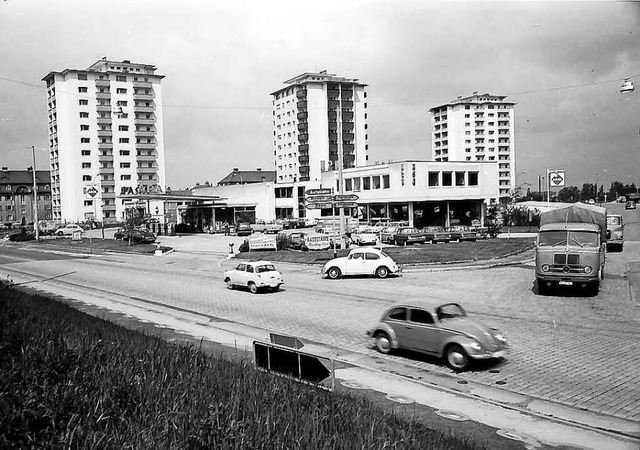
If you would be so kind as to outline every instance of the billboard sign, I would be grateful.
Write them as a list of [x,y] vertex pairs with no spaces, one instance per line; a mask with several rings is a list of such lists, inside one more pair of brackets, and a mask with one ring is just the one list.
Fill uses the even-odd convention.
[[277,250],[276,241],[276,236],[274,235],[272,236],[251,237],[249,240],[249,247],[250,251],[255,250]]
[[320,233],[310,233],[305,235],[304,239],[306,247],[310,250],[325,250],[329,249],[331,244],[329,235]]

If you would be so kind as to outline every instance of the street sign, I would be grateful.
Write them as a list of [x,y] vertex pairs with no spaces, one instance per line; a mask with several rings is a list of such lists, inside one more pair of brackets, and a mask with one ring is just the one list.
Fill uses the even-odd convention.
[[550,171],[549,173],[549,177],[550,185],[553,187],[563,187],[565,184],[565,171],[563,170],[560,170],[556,171]]
[[324,188],[320,189],[309,189],[306,191],[306,195],[310,196],[315,195],[329,195],[333,193],[333,190],[330,188]]
[[337,201],[334,203],[336,208],[354,208],[358,206],[357,203],[353,202],[339,202]]
[[95,197],[96,194],[97,196],[98,190],[94,187],[92,186],[88,188],[86,192],[92,197]]
[[335,195],[333,199],[337,202],[341,202],[348,201],[350,202],[355,201],[359,199],[359,196],[354,194],[345,194],[341,195]]
[[309,203],[318,202],[330,202],[334,200],[333,196],[329,195],[312,195],[314,196],[309,196],[305,198],[305,201]]
[[308,203],[306,206],[307,209],[323,209],[332,208],[333,204],[334,203]]

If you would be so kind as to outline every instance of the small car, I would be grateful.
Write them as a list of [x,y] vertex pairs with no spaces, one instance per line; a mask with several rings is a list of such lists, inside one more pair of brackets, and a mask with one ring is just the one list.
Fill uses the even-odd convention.
[[383,228],[380,233],[380,237],[381,243],[391,244],[393,243],[394,235],[399,231],[397,230],[401,227],[395,226],[389,226]]
[[255,294],[264,289],[269,289],[273,291],[278,291],[284,282],[281,274],[270,261],[258,260],[260,261],[253,261],[243,262],[239,264],[233,269],[224,272],[223,279],[228,289],[232,289],[237,286],[248,288],[251,293]]
[[613,250],[614,248],[621,252],[623,251],[624,227],[624,223],[623,219],[621,215],[608,215],[607,218],[607,243],[606,241],[607,250]]
[[477,231],[473,230],[468,226],[456,225],[458,226],[451,226],[445,229],[451,236],[451,240],[456,242],[469,241],[475,242],[477,239]]
[[304,232],[293,232],[288,235],[289,239],[289,248],[300,250],[306,250],[305,237],[308,234]]
[[143,227],[135,227],[129,230],[125,228],[119,228],[114,234],[114,239],[126,241],[130,240],[131,242],[140,243],[154,243],[156,240],[156,235],[149,230]]
[[393,243],[396,245],[421,244],[425,244],[426,238],[424,234],[413,227],[400,227],[394,235],[393,238]]
[[626,202],[625,206],[625,210],[634,210],[636,209],[636,205],[635,201],[631,200],[630,200]]
[[250,236],[253,232],[253,230],[250,223],[246,222],[242,222],[237,224],[236,229],[236,235],[239,236]]
[[73,235],[74,232],[79,231],[80,233],[84,233],[84,229],[80,226],[77,224],[69,223],[59,227],[56,229],[54,234],[58,236],[69,236]]
[[431,227],[426,227],[421,230],[422,233],[425,237],[425,241],[433,244],[440,243],[447,243],[451,241],[451,234],[445,231],[443,227],[433,226],[429,226]]
[[378,236],[373,229],[367,228],[362,228],[364,229],[359,229],[351,233],[351,237],[353,244],[358,245],[376,245],[378,238]]
[[346,257],[340,257],[329,260],[322,268],[321,275],[325,275],[331,279],[336,279],[343,276],[358,275],[374,275],[380,278],[385,278],[392,274],[399,274],[401,269],[392,258],[380,250],[375,248],[359,248],[352,249]]
[[387,354],[397,349],[411,350],[443,358],[448,366],[456,372],[467,370],[475,360],[505,359],[509,348],[506,338],[496,329],[469,317],[459,303],[440,303],[427,300],[415,300],[395,303],[385,310],[378,322],[366,331],[366,335],[373,340],[376,348],[382,353]]

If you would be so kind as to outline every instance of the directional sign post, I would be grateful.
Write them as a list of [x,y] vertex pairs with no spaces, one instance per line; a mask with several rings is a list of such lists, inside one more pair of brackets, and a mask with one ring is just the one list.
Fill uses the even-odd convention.
[[337,201],[335,202],[334,203],[336,208],[354,208],[358,206],[356,202],[346,201]]
[[346,194],[342,195],[335,195],[333,199],[337,202],[354,202],[359,199],[359,196],[354,194]]
[[320,189],[310,189],[306,190],[306,194],[307,196],[320,195],[331,195],[334,191],[330,188],[322,188]]
[[331,195],[314,195],[312,196],[308,196],[304,199],[309,203],[318,202],[330,202],[334,200],[334,197]]
[[325,209],[332,208],[333,206],[333,202],[322,202],[318,203],[315,202],[311,203],[307,203],[306,208],[309,209]]

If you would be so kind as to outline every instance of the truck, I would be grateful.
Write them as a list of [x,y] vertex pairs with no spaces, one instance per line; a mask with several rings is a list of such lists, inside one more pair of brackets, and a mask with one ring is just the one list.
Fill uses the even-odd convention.
[[554,286],[578,286],[584,289],[590,289],[596,296],[603,278],[606,254],[607,230],[607,213],[605,208],[587,204],[577,203],[541,213],[539,230],[536,240],[535,255],[537,288],[540,294],[545,294]]

